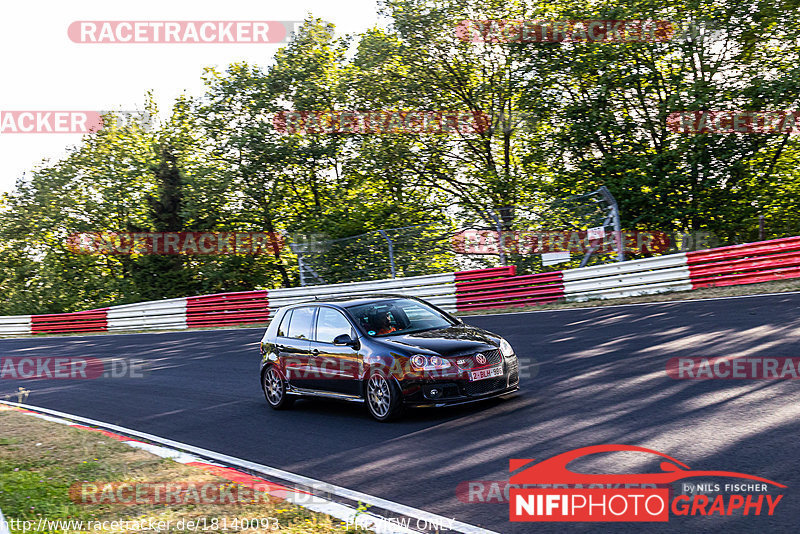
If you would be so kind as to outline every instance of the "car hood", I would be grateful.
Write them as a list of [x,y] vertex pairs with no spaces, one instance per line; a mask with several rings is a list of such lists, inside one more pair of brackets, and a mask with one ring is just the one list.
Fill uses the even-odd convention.
[[486,350],[498,349],[499,337],[479,328],[462,325],[455,325],[447,328],[406,334],[400,334],[378,339],[389,348],[411,353],[420,349],[434,352],[444,357],[455,357]]

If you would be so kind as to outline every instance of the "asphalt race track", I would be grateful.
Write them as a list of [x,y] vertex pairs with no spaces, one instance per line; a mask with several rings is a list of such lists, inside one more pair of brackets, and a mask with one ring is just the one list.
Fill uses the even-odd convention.
[[[259,388],[257,344],[263,329],[188,331],[172,333],[0,340],[0,356],[68,356],[146,359],[145,377],[89,380],[0,380],[0,398],[24,386],[31,391],[27,403],[113,423],[316,478],[501,532],[715,532],[795,532],[800,519],[800,380],[676,380],[666,376],[665,361],[675,356],[800,356],[800,293],[757,297],[469,317],[464,321],[504,335],[516,350],[528,372],[516,397],[465,407],[410,412],[399,423],[383,424],[372,421],[362,405],[299,400],[289,412],[270,411]],[[669,523],[574,523],[509,523],[508,504],[461,503],[455,489],[461,481],[507,481],[509,458],[545,459],[575,448],[605,443],[620,443],[643,446],[666,453],[696,469],[736,471],[775,480],[787,486],[774,516],[670,517]],[[602,458],[579,468],[594,473],[657,472],[658,464],[644,464],[638,454]]]

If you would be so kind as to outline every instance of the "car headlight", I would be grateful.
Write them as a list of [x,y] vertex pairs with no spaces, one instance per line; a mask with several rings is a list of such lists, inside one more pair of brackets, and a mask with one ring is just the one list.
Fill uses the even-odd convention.
[[500,344],[499,346],[501,354],[505,357],[509,357],[513,355],[514,351],[511,346],[505,339],[501,338]]
[[417,371],[428,370],[437,370],[449,368],[451,365],[449,361],[438,356],[430,356],[430,357],[418,354],[411,357],[410,362],[413,369]]

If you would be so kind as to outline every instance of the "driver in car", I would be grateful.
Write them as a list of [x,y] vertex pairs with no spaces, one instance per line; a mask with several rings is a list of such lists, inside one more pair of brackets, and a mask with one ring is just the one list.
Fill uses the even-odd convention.
[[391,317],[390,312],[386,311],[387,312],[379,312],[377,315],[373,324],[375,324],[377,335],[383,335],[391,333],[397,331],[395,327],[391,325]]

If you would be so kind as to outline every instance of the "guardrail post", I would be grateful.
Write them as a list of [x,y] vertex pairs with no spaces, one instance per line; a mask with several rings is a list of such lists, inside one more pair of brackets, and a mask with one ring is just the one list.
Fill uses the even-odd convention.
[[622,240],[621,225],[618,205],[615,199],[606,186],[601,186],[599,190],[611,207],[612,213],[611,212],[613,222],[615,239],[617,247],[617,262],[625,262],[625,256]]
[[297,254],[298,262],[298,268],[299,272],[300,284],[302,287],[306,286],[304,273],[305,269],[302,258],[302,253],[298,252]]
[[502,225],[500,218],[496,214],[492,212],[491,215],[495,222],[498,240],[498,250],[500,262],[501,266],[507,266],[506,254],[505,253],[503,236]]
[[393,247],[393,243],[384,230],[377,230],[384,238],[388,244],[388,250],[389,260],[390,264],[391,278],[396,278],[396,271],[394,257]]

